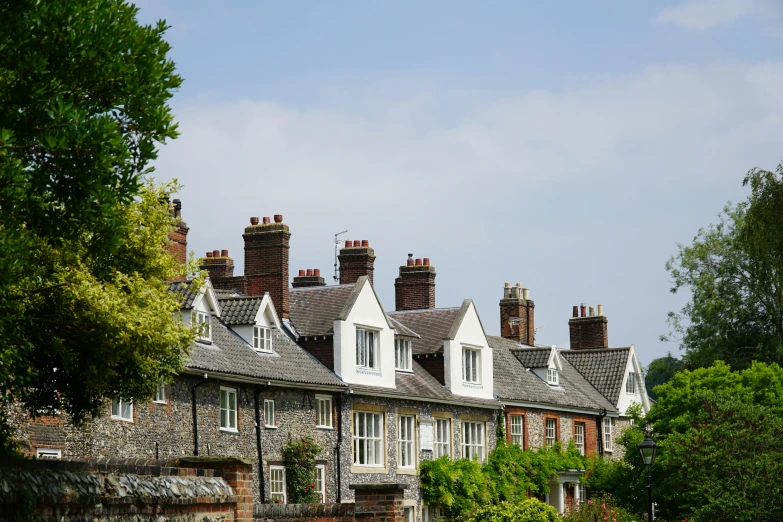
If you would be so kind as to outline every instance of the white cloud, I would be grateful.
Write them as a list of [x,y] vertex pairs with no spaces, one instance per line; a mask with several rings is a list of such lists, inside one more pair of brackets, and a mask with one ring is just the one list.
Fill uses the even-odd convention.
[[696,30],[705,30],[729,24],[744,17],[753,15],[760,16],[771,16],[780,9],[774,5],[776,0],[691,0],[681,4],[662,9],[653,20],[660,23],[671,23],[687,29]]

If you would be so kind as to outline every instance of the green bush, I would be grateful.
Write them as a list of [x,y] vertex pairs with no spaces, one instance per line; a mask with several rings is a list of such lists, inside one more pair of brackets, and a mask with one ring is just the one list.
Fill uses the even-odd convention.
[[504,502],[497,504],[484,507],[480,509],[463,521],[467,522],[557,522],[559,519],[557,512],[554,508],[534,498],[529,498],[524,500],[516,502]]
[[420,466],[421,483],[420,488],[425,504],[439,504],[447,517],[452,518],[463,516],[474,511],[480,506],[490,504],[492,500],[492,489],[488,476],[483,472],[480,464],[474,460],[462,459],[454,461],[445,456],[433,461],[423,461]]
[[314,474],[316,465],[315,458],[322,450],[311,437],[306,437],[296,440],[291,440],[289,434],[289,439],[283,450],[286,472],[286,478],[290,503],[299,504],[316,503],[320,501],[320,497],[316,489]]
[[563,522],[593,522],[597,521],[614,522],[635,522],[636,518],[623,509],[616,506],[611,495],[601,495],[582,504],[563,518]]

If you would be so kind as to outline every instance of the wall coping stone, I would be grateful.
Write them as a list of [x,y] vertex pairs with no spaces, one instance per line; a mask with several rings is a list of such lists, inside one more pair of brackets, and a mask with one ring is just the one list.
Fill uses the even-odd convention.
[[383,482],[379,483],[350,484],[348,488],[357,491],[364,491],[371,490],[380,491],[403,490],[408,488],[408,484],[402,483],[392,483]]
[[196,464],[223,465],[240,465],[238,464],[251,465],[257,463],[257,459],[237,457],[217,456],[184,456],[177,459],[180,463],[189,465]]

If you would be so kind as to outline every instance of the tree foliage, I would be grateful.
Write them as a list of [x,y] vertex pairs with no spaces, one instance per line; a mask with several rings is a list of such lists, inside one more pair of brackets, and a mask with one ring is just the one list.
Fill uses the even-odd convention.
[[487,506],[481,508],[472,515],[466,518],[464,522],[555,522],[559,520],[558,514],[555,508],[546,504],[535,498],[527,498],[514,502],[504,502]]
[[167,56],[169,45],[162,39],[167,25],[143,26],[136,21],[137,8],[121,0],[70,0],[66,2],[17,1],[0,3],[0,339],[0,392],[5,400],[21,401],[33,415],[54,408],[66,411],[77,422],[100,412],[106,396],[138,399],[151,396],[157,385],[181,367],[183,351],[193,337],[176,316],[178,305],[163,282],[179,269],[167,250],[167,235],[174,224],[166,199],[175,185],[156,186],[143,180],[157,154],[157,145],[178,134],[167,102],[182,81]]
[[677,372],[685,368],[684,362],[680,359],[676,358],[669,352],[666,356],[652,360],[646,369],[645,374],[645,385],[646,391],[651,398],[657,400],[657,395],[654,390],[655,387],[665,383],[672,379]]
[[754,361],[783,363],[783,227],[779,226],[783,210],[783,167],[781,163],[774,173],[758,169],[750,170],[743,183],[751,188],[751,193],[747,200],[735,205],[728,204],[720,215],[718,224],[700,230],[690,246],[678,245],[679,252],[666,264],[673,281],[672,293],[686,288],[692,297],[679,313],[670,313],[669,320],[674,335],[681,337],[681,346],[685,351],[685,360],[693,367],[709,366],[713,361],[723,360],[733,367],[747,367]]

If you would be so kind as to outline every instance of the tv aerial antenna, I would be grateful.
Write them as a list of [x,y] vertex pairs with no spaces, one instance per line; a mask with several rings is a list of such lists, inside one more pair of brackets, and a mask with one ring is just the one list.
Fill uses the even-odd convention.
[[341,241],[338,237],[339,236],[348,232],[348,230],[345,230],[334,234],[334,274],[333,278],[335,282],[339,282],[338,269],[338,247]]

